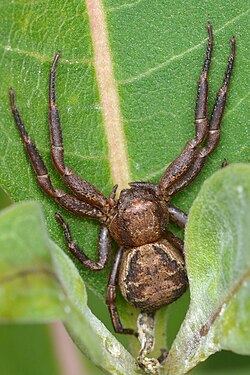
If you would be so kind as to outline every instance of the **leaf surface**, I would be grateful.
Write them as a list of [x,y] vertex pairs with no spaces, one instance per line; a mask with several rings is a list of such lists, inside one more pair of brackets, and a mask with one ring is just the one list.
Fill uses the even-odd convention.
[[182,374],[188,372],[199,362],[205,360],[208,356],[221,349],[230,350],[240,354],[250,355],[250,317],[249,313],[250,301],[250,235],[249,231],[250,223],[250,166],[246,164],[231,165],[216,173],[205,182],[190,211],[186,234],[186,257],[190,288],[190,296],[191,300],[188,312],[171,350],[168,362],[169,374]]
[[[64,322],[72,337],[83,353],[87,354],[96,365],[104,369],[111,374],[129,374],[134,375],[137,371],[134,360],[130,355],[105,327],[91,312],[87,306],[87,296],[84,284],[75,266],[59,247],[50,241],[46,234],[43,217],[39,205],[32,202],[26,202],[3,210],[0,216],[0,246],[1,250],[0,265],[0,322],[48,322],[60,319]],[[6,226],[10,229],[6,231]]]
[[[1,129],[0,152],[0,183],[16,202],[32,198],[42,202],[50,235],[61,247],[66,248],[61,229],[56,222],[54,213],[59,210],[58,206],[39,189],[32,169],[27,159],[10,111],[8,91],[11,86],[15,89],[17,105],[29,133],[46,163],[54,185],[65,189],[50,160],[49,136],[47,114],[49,69],[55,52],[59,50],[63,53],[57,71],[57,98],[61,116],[66,163],[80,175],[109,195],[113,183],[119,183],[121,190],[130,180],[158,181],[166,166],[180,153],[186,142],[194,133],[193,119],[196,93],[196,83],[201,70],[207,37],[206,25],[209,20],[213,25],[215,45],[210,75],[209,110],[213,105],[214,97],[222,81],[229,52],[229,40],[232,35],[236,37],[237,51],[235,67],[222,126],[221,141],[218,148],[209,159],[201,175],[193,185],[174,200],[185,211],[190,207],[202,181],[219,167],[225,157],[229,161],[250,161],[249,128],[246,121],[249,116],[248,96],[249,80],[247,61],[249,41],[245,31],[249,15],[247,4],[235,0],[229,7],[222,1],[211,2],[193,1],[184,7],[182,2],[140,0],[127,2],[119,0],[105,1],[21,1],[11,2],[3,0],[1,4],[2,20],[0,27],[1,43],[1,60],[0,125]],[[72,229],[72,235],[91,257],[95,258],[98,224],[90,220],[76,218],[62,211]],[[81,269],[81,274],[89,285],[100,295],[104,295],[107,276],[107,271],[96,273]],[[104,95],[110,101],[104,104]],[[111,133],[118,128],[118,135]]]

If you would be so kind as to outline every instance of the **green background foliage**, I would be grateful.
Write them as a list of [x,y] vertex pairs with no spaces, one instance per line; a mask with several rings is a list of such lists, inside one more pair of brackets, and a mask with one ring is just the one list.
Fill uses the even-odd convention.
[[[249,85],[248,71],[249,41],[247,30],[249,19],[248,1],[232,1],[229,6],[223,1],[196,1],[182,2],[137,0],[129,2],[119,1],[102,1],[105,11],[115,78],[117,82],[132,180],[158,181],[165,168],[180,152],[188,139],[192,137],[194,131],[193,122],[197,80],[202,65],[207,35],[205,27],[209,20],[213,25],[215,45],[210,75],[209,110],[211,111],[216,93],[222,81],[229,52],[229,40],[232,35],[236,37],[237,51],[235,67],[222,126],[220,146],[209,158],[204,170],[193,185],[175,198],[175,204],[188,211],[204,180],[219,168],[224,158],[230,162],[250,162],[248,89]],[[61,50],[63,54],[58,66],[57,95],[62,122],[66,162],[78,173],[108,194],[114,182],[110,176],[110,163],[95,72],[92,62],[93,50],[88,16],[84,2],[74,1],[21,1],[12,2],[1,0],[0,44],[1,56],[0,83],[0,125],[1,129],[0,152],[0,182],[15,202],[34,198],[42,204],[50,237],[66,251],[66,247],[61,231],[54,218],[54,212],[58,211],[58,206],[43,194],[38,187],[32,170],[29,164],[9,109],[8,89],[11,85],[15,90],[17,103],[28,130],[45,160],[54,183],[59,187],[63,186],[50,161],[49,139],[47,119],[47,93],[49,68],[55,52]],[[98,224],[87,220],[81,220],[61,211],[69,223],[74,237],[90,256],[95,258]],[[96,274],[81,268],[80,273],[86,283],[104,300],[108,269]],[[174,307],[173,311],[185,309],[179,301]],[[120,307],[126,308],[121,301]]]
[[250,335],[250,320],[249,316],[250,296],[250,249],[249,242],[250,210],[250,166],[246,164],[234,164],[217,172],[204,183],[190,211],[185,238],[186,264],[189,277],[190,291],[190,305],[182,326],[175,340],[169,357],[170,367],[174,375],[182,374],[215,352],[222,349],[231,350],[240,354],[250,355],[249,339]]

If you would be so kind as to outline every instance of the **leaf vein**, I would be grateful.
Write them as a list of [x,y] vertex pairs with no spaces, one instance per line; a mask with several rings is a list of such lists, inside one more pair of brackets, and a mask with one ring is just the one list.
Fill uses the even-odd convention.
[[143,1],[145,0],[138,0],[131,3],[125,3],[121,5],[108,8],[106,11],[109,12],[113,12],[118,11],[122,9],[132,8],[132,7],[136,6]]
[[[203,39],[202,42],[199,43],[189,48],[182,52],[182,53],[171,56],[170,58],[154,67],[148,69],[141,73],[131,77],[123,80],[119,80],[118,83],[120,85],[125,85],[141,79],[145,77],[149,76],[155,72],[169,65],[173,61],[182,59],[184,56],[199,48],[203,46],[207,39]],[[242,12],[228,21],[222,26],[216,30],[214,31],[214,35],[218,33],[223,30],[227,26],[243,16],[247,15],[249,13],[250,9],[246,11]]]
[[[22,54],[36,59],[42,62],[51,62],[53,57],[47,55],[32,51],[28,51],[21,49],[17,47],[11,47],[10,45],[6,45],[0,44],[0,48],[1,48],[5,51],[10,52],[14,52]],[[63,59],[63,57],[60,61],[60,63],[69,64],[92,63],[93,63],[93,59],[91,58],[71,59]]]

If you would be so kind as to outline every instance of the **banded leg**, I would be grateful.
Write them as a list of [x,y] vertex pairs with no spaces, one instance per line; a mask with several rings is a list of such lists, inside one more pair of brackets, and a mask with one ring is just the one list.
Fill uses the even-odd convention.
[[15,104],[14,95],[14,90],[10,88],[10,99],[12,112],[17,126],[22,138],[23,142],[25,148],[31,164],[35,173],[38,183],[44,192],[49,196],[55,199],[58,204],[64,208],[78,216],[94,218],[100,221],[105,221],[105,217],[103,213],[98,209],[85,202],[83,202],[71,195],[70,195],[59,189],[54,188],[51,182],[51,180],[46,167],[42,158],[37,150],[35,145],[33,141],[29,136],[22,121],[18,110]]
[[190,184],[194,180],[201,170],[206,160],[208,155],[212,153],[215,149],[219,141],[220,135],[220,127],[226,102],[226,96],[228,89],[233,69],[233,66],[235,58],[235,40],[233,37],[230,42],[231,46],[231,53],[229,57],[228,62],[227,68],[224,80],[221,87],[218,92],[209,125],[209,129],[206,144],[205,146],[198,150],[197,156],[192,165],[182,179],[178,181],[169,189],[168,194],[172,196]]
[[195,118],[195,137],[188,142],[179,157],[173,161],[167,169],[160,181],[159,186],[161,190],[167,190],[171,186],[182,178],[188,170],[196,158],[198,153],[197,148],[205,139],[208,133],[207,109],[208,87],[208,73],[211,61],[212,50],[213,46],[213,39],[212,28],[210,24],[208,24],[208,34],[209,36],[205,58],[201,75],[198,81],[198,90],[196,103]]
[[[228,64],[224,80],[222,86],[218,92],[208,129],[207,136],[206,145],[200,149],[195,147],[192,161],[187,166],[183,168],[183,160],[181,160],[182,154],[186,152],[188,147],[188,143],[181,155],[171,165],[175,165],[175,169],[180,169],[178,176],[173,178],[170,184],[165,185],[166,181],[165,176],[169,170],[168,168],[159,185],[161,189],[167,187],[167,195],[172,196],[190,184],[199,173],[204,165],[207,157],[216,147],[219,141],[220,133],[220,126],[226,102],[226,95],[232,73],[235,56],[235,40],[233,37],[230,42],[231,44],[231,53],[228,60]],[[207,99],[207,92],[205,88],[207,84],[201,89],[200,83],[204,80],[200,78],[198,88],[198,95],[196,109],[196,118],[200,116],[201,121],[203,114],[206,112],[204,104],[204,100],[200,99],[200,95]],[[205,82],[211,57],[211,52],[208,54],[209,46],[208,44],[207,54],[204,65],[201,77],[204,75]],[[212,34],[211,26],[207,28]],[[210,36],[211,42],[212,46],[212,38]],[[207,58],[209,62],[206,63]]]
[[114,329],[116,333],[127,334],[131,334],[136,336],[137,337],[138,335],[136,331],[132,329],[123,328],[122,324],[120,320],[117,308],[115,301],[116,301],[116,295],[117,277],[119,268],[119,264],[122,256],[123,249],[121,246],[116,253],[113,265],[111,271],[107,288],[106,299],[106,303],[108,307]]
[[60,123],[60,116],[59,111],[56,104],[55,87],[56,65],[60,57],[60,53],[56,53],[51,67],[49,85],[49,114],[50,132],[51,150],[51,154],[52,160],[56,168],[61,175],[64,181],[73,192],[82,200],[101,209],[105,212],[109,207],[109,201],[95,186],[84,180],[73,172],[69,167],[65,166],[64,159],[64,152],[62,135]]
[[106,265],[108,261],[110,256],[111,246],[111,239],[108,229],[104,224],[101,228],[98,240],[98,261],[96,262],[90,259],[85,253],[81,251],[77,244],[73,242],[70,231],[68,225],[60,214],[56,212],[56,217],[58,221],[61,225],[63,229],[68,248],[74,257],[83,265],[87,268],[91,270],[102,270]]

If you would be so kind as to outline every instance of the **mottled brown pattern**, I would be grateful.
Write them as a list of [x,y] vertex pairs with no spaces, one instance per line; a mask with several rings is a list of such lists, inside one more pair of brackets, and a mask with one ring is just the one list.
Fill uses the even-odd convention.
[[166,224],[168,221],[168,209],[167,204],[156,196],[154,192],[151,192],[146,189],[138,188],[134,188],[130,189],[122,190],[118,201],[116,214],[115,215],[109,226],[110,233],[119,245],[123,245],[127,247],[131,247],[138,246],[155,241],[163,237],[166,231]]
[[188,283],[183,255],[166,240],[162,240],[153,243],[137,247],[132,250],[126,250],[122,257],[118,283],[122,293],[125,299],[137,307],[144,311],[152,311],[156,310],[162,306],[171,303],[183,294],[187,287]]

